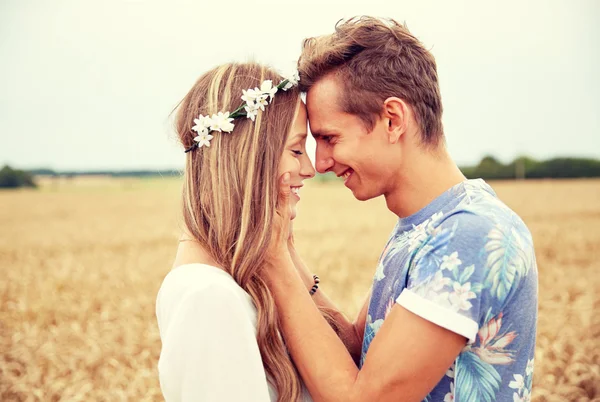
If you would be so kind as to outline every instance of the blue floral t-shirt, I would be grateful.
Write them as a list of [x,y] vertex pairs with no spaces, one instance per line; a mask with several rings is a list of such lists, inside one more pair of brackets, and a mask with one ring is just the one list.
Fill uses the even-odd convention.
[[424,400],[449,402],[530,401],[537,316],[538,277],[533,244],[530,232],[520,218],[499,199],[491,188],[482,179],[465,181],[451,188],[416,214],[399,220],[380,258],[375,275],[363,342],[361,367],[371,342],[395,303],[427,320],[467,338],[468,342],[446,374]]

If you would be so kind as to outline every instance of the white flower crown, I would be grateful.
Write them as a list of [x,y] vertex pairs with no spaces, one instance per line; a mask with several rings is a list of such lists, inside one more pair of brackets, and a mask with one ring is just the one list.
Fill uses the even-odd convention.
[[245,102],[231,113],[227,112],[219,112],[209,117],[201,114],[194,121],[195,125],[192,128],[198,135],[194,138],[195,144],[185,150],[185,153],[204,146],[210,147],[210,140],[214,137],[210,133],[216,131],[229,133],[233,131],[234,127],[233,120],[239,117],[247,117],[254,122],[259,110],[264,111],[266,106],[272,101],[276,92],[280,89],[286,91],[298,84],[300,78],[297,71],[290,76],[283,79],[277,86],[273,86],[272,80],[265,80],[259,88],[244,90],[241,99]]

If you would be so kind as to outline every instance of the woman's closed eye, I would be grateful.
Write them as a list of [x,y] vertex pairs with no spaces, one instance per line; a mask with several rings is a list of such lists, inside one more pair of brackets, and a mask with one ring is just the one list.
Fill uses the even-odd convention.
[[295,155],[299,156],[305,154],[302,151],[298,150],[292,150],[292,151]]

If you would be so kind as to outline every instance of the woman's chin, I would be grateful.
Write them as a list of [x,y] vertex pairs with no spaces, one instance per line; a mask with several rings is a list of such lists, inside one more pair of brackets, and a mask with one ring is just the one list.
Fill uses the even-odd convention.
[[296,218],[297,214],[297,206],[298,200],[294,199],[290,199],[289,201],[290,209],[290,219],[292,220]]
[[295,219],[297,215],[297,211],[295,203],[291,205],[290,206],[290,220],[291,220]]

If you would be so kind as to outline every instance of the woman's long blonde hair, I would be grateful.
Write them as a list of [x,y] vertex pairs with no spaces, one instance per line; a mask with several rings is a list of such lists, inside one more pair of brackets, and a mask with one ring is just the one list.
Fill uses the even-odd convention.
[[[273,101],[256,118],[255,122],[242,117],[234,120],[235,128],[231,133],[215,133],[209,148],[203,147],[187,153],[183,194],[183,218],[188,231],[252,298],[257,309],[257,340],[266,373],[279,395],[278,401],[297,401],[302,393],[298,374],[289,356],[280,332],[280,325],[273,297],[261,275],[271,234],[278,193],[278,167],[300,100],[298,88],[293,88],[286,91],[278,90]],[[269,78],[275,86],[283,79],[280,75],[268,68],[255,63],[221,65],[201,76],[179,105],[176,116],[176,128],[184,150],[193,145],[196,134],[192,129],[198,114],[211,115],[220,111],[234,111],[241,103],[242,90],[256,87]]]

